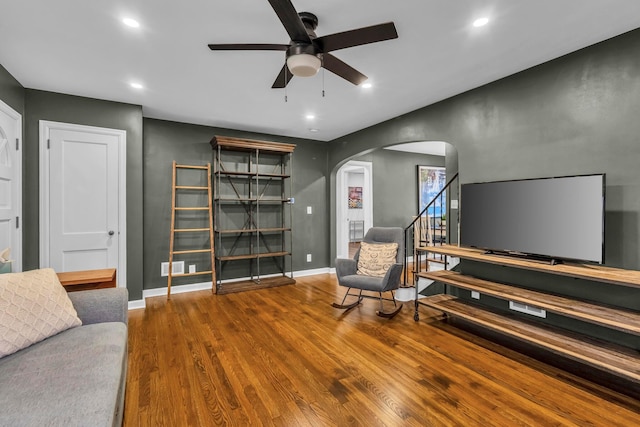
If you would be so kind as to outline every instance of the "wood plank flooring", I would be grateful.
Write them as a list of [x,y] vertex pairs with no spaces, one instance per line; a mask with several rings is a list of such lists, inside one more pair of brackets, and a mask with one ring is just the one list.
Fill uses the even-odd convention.
[[124,426],[212,426],[216,425],[329,426],[640,426],[640,401],[532,359],[457,328],[441,320],[440,313],[421,306],[420,322],[413,322],[413,304],[407,303],[393,320],[376,317],[377,302],[369,300],[345,314],[329,305],[344,294],[332,274],[298,278],[295,285],[224,295],[213,295],[210,290],[146,299],[147,309],[129,312],[129,363]]

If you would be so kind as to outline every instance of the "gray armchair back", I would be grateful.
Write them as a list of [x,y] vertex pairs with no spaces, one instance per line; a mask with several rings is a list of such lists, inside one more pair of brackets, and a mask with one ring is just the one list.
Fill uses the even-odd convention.
[[[398,243],[398,249],[396,257],[396,263],[403,264],[405,255],[404,240],[404,230],[399,227],[372,227],[367,232],[363,239],[364,242],[371,243]],[[359,256],[359,249],[355,256],[356,262]]]

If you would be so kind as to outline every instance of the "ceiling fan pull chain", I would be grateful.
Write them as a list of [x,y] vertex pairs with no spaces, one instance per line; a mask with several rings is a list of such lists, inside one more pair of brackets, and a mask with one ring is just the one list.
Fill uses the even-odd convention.
[[323,61],[322,74],[322,96],[324,99],[325,95],[325,73],[324,62],[324,58],[323,56],[322,63]]
[[285,95],[284,99],[286,104],[288,102],[287,95],[287,87],[288,83],[287,78],[287,71],[288,69],[285,62],[284,77],[284,83]]

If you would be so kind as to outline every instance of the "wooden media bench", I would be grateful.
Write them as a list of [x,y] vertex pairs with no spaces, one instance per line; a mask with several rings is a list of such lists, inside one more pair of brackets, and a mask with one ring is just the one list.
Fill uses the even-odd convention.
[[[414,320],[419,320],[418,306],[423,305],[442,311],[445,315],[462,319],[472,325],[552,353],[612,375],[637,386],[640,382],[640,353],[638,348],[623,346],[534,320],[532,316],[512,314],[471,301],[460,299],[452,295],[441,294],[420,299],[416,298]],[[602,305],[573,298],[523,288],[516,285],[493,282],[453,271],[417,271],[414,276],[424,278],[469,291],[499,299],[534,307],[545,311],[635,336],[640,336],[640,312],[629,309]],[[589,280],[615,286],[623,286],[638,289],[640,296],[640,271],[618,269],[599,265],[570,263],[554,265],[539,261],[485,253],[481,250],[447,245],[419,248],[424,252],[497,265]]]

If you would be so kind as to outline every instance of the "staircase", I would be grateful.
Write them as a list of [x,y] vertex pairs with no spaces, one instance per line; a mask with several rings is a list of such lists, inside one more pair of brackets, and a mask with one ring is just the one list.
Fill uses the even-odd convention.
[[[445,261],[446,257],[426,251],[426,248],[441,245],[457,239],[457,229],[453,227],[454,221],[447,222],[445,216],[450,210],[447,202],[453,194],[457,197],[459,184],[457,172],[443,188],[412,221],[405,229],[405,247],[404,280],[405,286],[418,285],[418,274],[423,271],[430,271],[435,263],[446,269]],[[412,279],[409,278],[408,245],[413,240],[413,267],[411,271],[413,275]],[[447,206],[447,209],[435,209],[439,206],[443,207]]]

